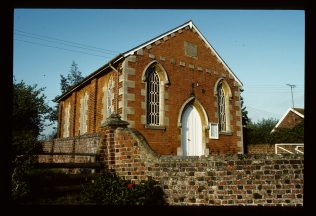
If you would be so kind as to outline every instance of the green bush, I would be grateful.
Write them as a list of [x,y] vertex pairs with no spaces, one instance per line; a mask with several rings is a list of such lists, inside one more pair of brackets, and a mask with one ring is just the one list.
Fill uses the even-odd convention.
[[244,141],[248,144],[264,144],[287,143],[304,143],[304,121],[292,128],[280,128],[275,131],[276,132],[271,133],[272,129],[276,126],[277,120],[273,119],[261,119],[263,120],[256,123],[250,123],[244,130]]
[[260,121],[256,123],[252,123],[252,122],[246,127],[245,140],[248,144],[264,144],[271,143],[271,134],[270,136],[271,131],[277,123],[278,121],[275,119],[269,118],[271,119],[263,119]]
[[271,138],[271,143],[304,143],[304,122],[301,123],[292,128],[283,128],[277,129],[273,134],[272,132],[270,136]]
[[13,201],[15,202],[19,202],[24,200],[28,198],[30,194],[31,189],[30,187],[30,183],[28,179],[29,173],[32,168],[33,168],[35,158],[29,155],[22,155],[17,157],[16,157],[12,164],[13,166],[13,171],[11,176],[12,180],[11,195]]
[[106,205],[164,205],[165,203],[162,190],[159,186],[156,181],[152,180],[145,181],[140,184],[132,184],[130,181],[124,180],[111,173],[106,173],[94,180],[94,182],[84,187],[82,192],[82,196],[83,202],[87,204]]
[[166,203],[164,199],[164,193],[163,191],[156,181],[150,179],[150,180],[142,182],[143,183],[135,185],[131,184],[128,184],[130,187],[128,194],[128,197],[129,205],[165,205]]

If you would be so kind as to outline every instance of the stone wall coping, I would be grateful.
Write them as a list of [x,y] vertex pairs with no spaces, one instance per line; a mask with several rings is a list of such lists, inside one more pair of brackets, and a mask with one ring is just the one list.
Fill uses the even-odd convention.
[[126,127],[130,124],[128,122],[121,120],[121,116],[119,114],[113,113],[112,113],[101,126],[102,127],[114,126],[119,127]]

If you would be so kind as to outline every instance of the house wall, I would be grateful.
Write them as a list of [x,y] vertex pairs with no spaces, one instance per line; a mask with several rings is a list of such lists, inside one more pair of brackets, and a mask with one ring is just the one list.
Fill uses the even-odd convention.
[[292,128],[296,125],[302,122],[304,119],[291,111],[287,115],[283,120],[278,127],[279,128]]
[[[231,89],[232,95],[229,101],[229,111],[232,134],[220,134],[218,139],[208,139],[208,130],[203,131],[205,136],[206,146],[210,151],[210,153],[242,153],[242,140],[241,121],[240,98],[240,90],[238,84],[225,68],[223,65],[193,30],[187,28],[158,41],[137,52],[130,61],[126,59],[127,69],[134,72],[127,75],[126,79],[133,84],[127,88],[127,92],[132,99],[127,102],[126,107],[133,112],[122,118],[123,120],[127,120],[133,127],[143,134],[151,147],[160,154],[165,155],[177,155],[177,150],[181,145],[181,129],[178,124],[178,116],[181,115],[180,110],[185,101],[192,96],[192,83],[199,83],[199,86],[194,89],[194,94],[205,110],[210,122],[218,123],[217,108],[217,97],[214,95],[216,82],[223,77]],[[146,122],[146,108],[145,104],[146,90],[145,84],[142,80],[142,76],[146,67],[153,61],[158,62],[165,70],[169,78],[170,84],[165,87],[165,129],[158,130],[156,129],[145,128]],[[198,54],[197,58],[189,57],[185,55],[184,48],[184,41],[188,41],[197,45]]]

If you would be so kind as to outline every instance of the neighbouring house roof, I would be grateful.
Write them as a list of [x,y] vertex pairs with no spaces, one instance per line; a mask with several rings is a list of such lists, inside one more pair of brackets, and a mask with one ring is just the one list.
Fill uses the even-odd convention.
[[304,109],[302,108],[289,108],[285,113],[280,119],[276,125],[271,132],[274,132],[279,126],[283,121],[287,115],[291,112],[292,112],[301,117],[304,118]]
[[238,83],[241,87],[243,85],[242,83],[233,72],[225,62],[207,40],[193,23],[192,20],[191,20],[173,29],[154,38],[121,54],[118,55],[107,63],[86,77],[80,82],[75,85],[75,86],[65,93],[56,99],[55,102],[58,102],[70,94],[76,89],[85,83],[90,80],[103,71],[109,68],[114,64],[121,60],[126,58],[129,56],[133,55],[139,50],[163,38],[184,28],[188,27],[191,29],[193,28],[198,34],[205,43],[222,63],[225,68],[234,78]]
[[304,109],[300,108],[293,108],[294,110],[302,114],[304,118]]

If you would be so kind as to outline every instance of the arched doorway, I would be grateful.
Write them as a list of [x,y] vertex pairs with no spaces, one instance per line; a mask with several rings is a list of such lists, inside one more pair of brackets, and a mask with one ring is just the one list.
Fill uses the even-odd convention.
[[181,122],[182,128],[182,147],[183,155],[186,156],[199,156],[203,155],[202,140],[202,123],[200,115],[198,111],[193,105],[188,105],[183,113]]

